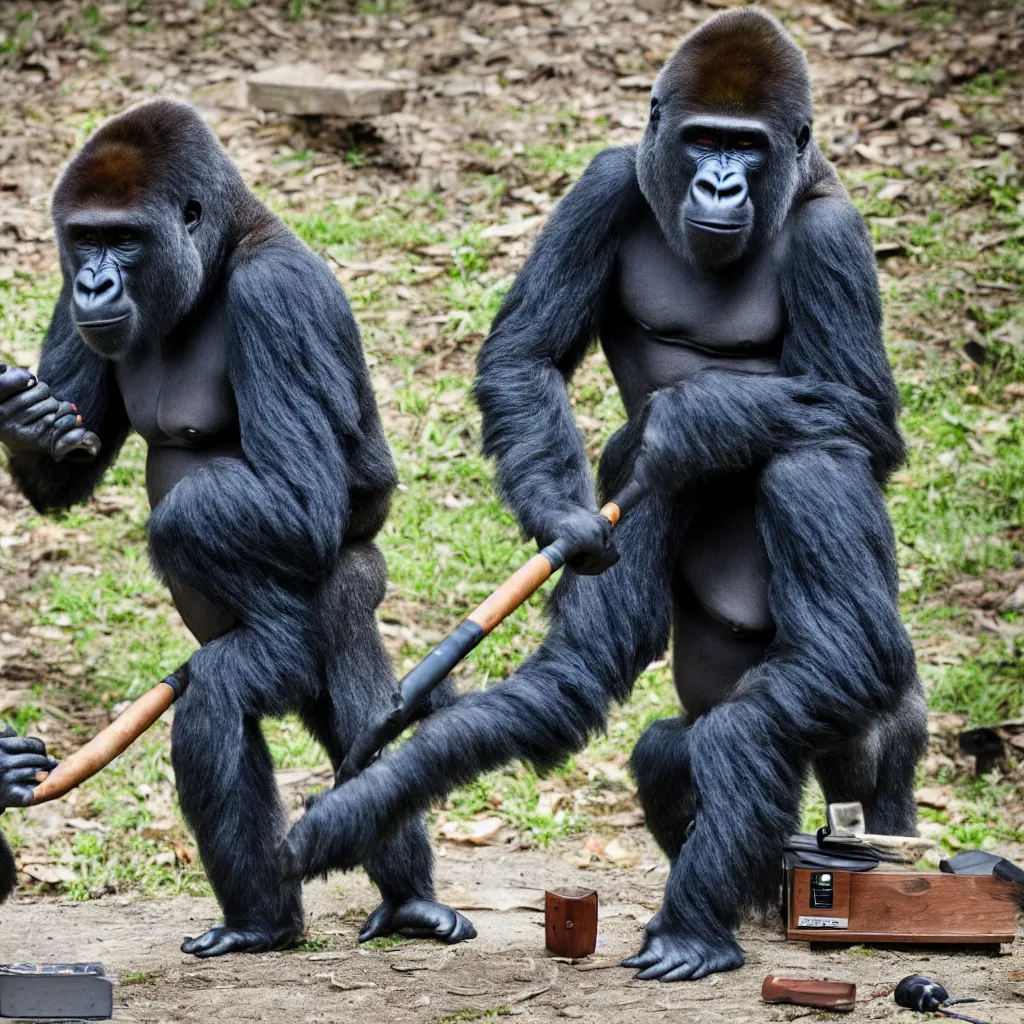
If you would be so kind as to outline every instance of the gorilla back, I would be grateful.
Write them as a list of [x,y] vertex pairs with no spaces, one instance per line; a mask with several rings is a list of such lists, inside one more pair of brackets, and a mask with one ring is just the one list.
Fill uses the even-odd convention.
[[[385,588],[386,568],[372,540],[385,519],[396,475],[380,423],[358,331],[343,293],[326,267],[252,195],[209,128],[192,108],[162,99],[128,111],[99,128],[69,166],[55,189],[53,211],[64,282],[44,345],[38,376],[96,433],[71,443],[69,452],[23,443],[10,459],[14,478],[39,510],[63,508],[89,495],[132,427],[148,442],[146,482],[153,513],[148,524],[150,556],[187,624],[203,645],[183,668],[190,682],[174,715],[172,753],[182,807],[225,915],[224,924],[182,947],[199,955],[287,947],[304,933],[300,891],[295,882],[280,886],[274,856],[286,825],[259,720],[295,710],[339,765],[355,735],[388,705],[395,685],[373,616]],[[433,902],[430,850],[420,822],[414,822],[367,860],[384,898],[365,936],[401,928],[454,941],[472,932],[468,922]]]
[[[663,906],[647,927],[643,950],[628,962],[645,978],[681,980],[739,966],[744,958],[732,932],[745,911],[777,900],[784,837],[798,826],[802,784],[809,768],[817,769],[828,801],[861,800],[872,832],[914,830],[913,769],[926,740],[923,700],[911,646],[899,616],[894,540],[880,485],[904,454],[897,426],[898,395],[885,354],[872,246],[864,224],[810,135],[811,97],[805,57],[777,21],[754,9],[719,14],[689,36],[662,70],[652,92],[651,117],[639,147],[601,152],[556,209],[506,299],[479,356],[476,394],[483,416],[484,449],[497,460],[498,484],[526,532],[541,541],[565,536],[603,575],[564,574],[553,594],[549,636],[513,676],[429,718],[403,747],[318,803],[291,831],[288,857],[299,869],[314,870],[331,857],[356,858],[409,814],[483,772],[518,758],[549,768],[603,729],[612,699],[626,699],[638,674],[673,641],[675,681],[686,713],[651,725],[634,750],[632,766],[649,827],[672,863]],[[611,537],[598,511],[586,453],[565,384],[599,336],[630,416],[601,455],[601,490],[609,497],[638,476],[646,492]]]

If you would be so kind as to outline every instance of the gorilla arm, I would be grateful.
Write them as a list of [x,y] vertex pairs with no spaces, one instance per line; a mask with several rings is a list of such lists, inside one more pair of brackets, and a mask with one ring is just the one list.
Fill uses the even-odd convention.
[[[72,322],[68,289],[66,284],[57,302],[42,350],[38,376],[63,403],[74,403],[85,427],[97,435],[101,444],[96,457],[69,458],[59,462],[46,450],[11,453],[10,470],[16,484],[39,512],[62,509],[88,498],[108,467],[112,464],[129,431],[129,423],[114,377],[112,364],[88,348]],[[81,427],[64,435],[64,442],[77,441],[86,431]]]
[[[150,551],[157,569],[245,619],[253,604],[253,586],[314,584],[334,562],[348,523],[351,467],[343,447],[361,441],[360,412],[355,383],[346,367],[361,359],[358,332],[347,303],[322,263],[291,237],[278,234],[246,254],[232,270],[228,286],[228,318],[235,333],[228,372],[237,403],[244,459],[221,459],[179,481],[152,513],[149,525]],[[285,591],[275,588],[278,597],[286,601]]]
[[514,511],[524,531],[544,545],[559,536],[566,537],[575,548],[599,557],[610,552],[610,526],[597,512],[592,476],[581,436],[573,417],[566,384],[595,338],[626,218],[639,197],[630,150],[610,149],[599,154],[557,208],[512,287],[480,352],[475,396],[483,415],[483,451],[496,459],[499,491]]
[[783,268],[782,287],[787,313],[787,328],[783,346],[781,376],[759,376],[707,371],[659,392],[649,399],[643,449],[644,470],[654,479],[670,479],[679,486],[705,475],[748,468],[795,447],[855,441],[868,451],[874,476],[882,484],[906,455],[898,427],[898,392],[884,351],[874,254],[864,223],[849,200],[836,194],[807,201],[796,209],[788,264]]

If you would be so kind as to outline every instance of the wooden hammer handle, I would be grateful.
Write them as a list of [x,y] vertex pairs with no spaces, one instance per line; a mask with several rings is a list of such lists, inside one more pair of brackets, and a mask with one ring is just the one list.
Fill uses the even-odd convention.
[[171,705],[181,692],[180,682],[173,676],[159,683],[136,700],[106,728],[64,760],[37,785],[34,791],[33,806],[59,798],[104,768],[151,726]]

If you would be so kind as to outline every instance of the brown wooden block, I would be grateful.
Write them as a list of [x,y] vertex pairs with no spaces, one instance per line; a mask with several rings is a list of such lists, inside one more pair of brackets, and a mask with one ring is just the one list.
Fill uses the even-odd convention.
[[765,977],[762,988],[762,997],[765,1002],[774,1003],[785,1003],[803,1006],[823,1008],[840,1011],[851,1011],[855,1008],[856,998],[856,985],[850,983],[803,979],[792,979],[773,975]]
[[596,891],[580,887],[568,887],[559,891],[545,893],[545,929],[547,949],[558,956],[577,958],[588,956],[595,951],[598,927],[598,897]]
[[[787,939],[837,943],[886,943],[988,945],[1014,942],[1017,915],[1010,885],[996,877],[878,869],[868,872],[828,872],[793,868],[788,877]],[[832,906],[822,906],[821,895],[815,896],[813,881],[825,875],[832,875]]]
[[308,64],[283,65],[252,75],[247,79],[249,103],[261,109],[297,116],[329,115],[353,119],[370,118],[400,110],[405,103],[405,85],[384,79],[355,79],[329,72],[323,68]]

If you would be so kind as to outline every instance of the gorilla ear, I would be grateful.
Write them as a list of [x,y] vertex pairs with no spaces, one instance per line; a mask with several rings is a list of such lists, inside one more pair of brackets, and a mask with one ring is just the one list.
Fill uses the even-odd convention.
[[187,230],[191,233],[197,228],[201,220],[202,214],[202,205],[197,201],[191,200],[186,205],[184,211],[184,220]]
[[796,138],[797,152],[798,157],[802,156],[810,140],[811,134],[809,125],[804,124],[799,131]]
[[650,103],[650,115],[649,115],[652,126],[656,126],[660,118],[660,102],[658,98],[652,95]]

